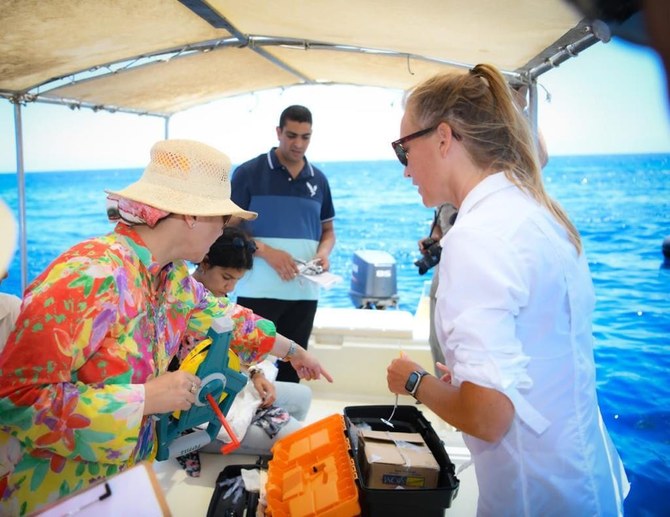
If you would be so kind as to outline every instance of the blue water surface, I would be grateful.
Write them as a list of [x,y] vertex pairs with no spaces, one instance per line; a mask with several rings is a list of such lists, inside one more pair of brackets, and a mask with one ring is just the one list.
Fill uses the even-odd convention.
[[[611,156],[552,157],[544,172],[547,189],[564,207],[582,235],[597,294],[597,304],[594,322],[598,392],[604,420],[624,462],[632,487],[625,504],[626,514],[634,516],[670,515],[670,383],[667,379],[670,367],[670,270],[662,267],[661,243],[670,233],[670,155],[619,155]],[[424,207],[415,189],[402,175],[402,168],[394,161],[356,162],[317,163],[329,177],[335,202],[337,245],[331,259],[333,272],[343,275],[345,281],[322,294],[321,307],[352,307],[348,291],[352,254],[359,249],[384,250],[394,257],[397,269],[399,308],[413,312],[432,271],[421,277],[413,263],[418,257],[417,241],[428,235],[433,211]],[[60,253],[80,240],[107,232],[112,228],[105,216],[104,189],[120,188],[140,177],[141,170],[100,170],[26,174],[26,206],[30,280]],[[0,174],[0,196],[17,211],[16,174]],[[0,290],[20,295],[19,253],[15,254],[10,277],[1,285]]]

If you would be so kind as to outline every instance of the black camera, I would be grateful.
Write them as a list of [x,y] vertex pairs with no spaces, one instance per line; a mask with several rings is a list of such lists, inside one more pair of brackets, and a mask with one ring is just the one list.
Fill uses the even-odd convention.
[[414,265],[418,267],[418,273],[423,276],[430,269],[439,263],[441,255],[442,249],[438,241],[432,238],[427,238],[422,241],[423,249],[425,250],[422,258],[414,262]]

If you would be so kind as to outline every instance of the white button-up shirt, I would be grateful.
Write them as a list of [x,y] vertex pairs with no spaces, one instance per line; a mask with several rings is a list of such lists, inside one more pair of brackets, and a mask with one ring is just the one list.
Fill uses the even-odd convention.
[[4,347],[9,335],[13,329],[16,320],[20,311],[21,299],[13,295],[4,293],[0,293],[0,351],[2,351]]
[[503,392],[514,404],[515,416],[509,431],[499,443],[489,443],[465,434],[475,467],[479,488],[478,515],[504,516],[591,515],[604,516],[620,514],[628,485],[620,458],[604,427],[597,403],[593,351],[592,318],[595,296],[585,254],[578,255],[564,228],[538,203],[515,186],[500,172],[480,182],[463,201],[454,227],[443,237],[436,311],[436,330],[456,387],[465,381]]

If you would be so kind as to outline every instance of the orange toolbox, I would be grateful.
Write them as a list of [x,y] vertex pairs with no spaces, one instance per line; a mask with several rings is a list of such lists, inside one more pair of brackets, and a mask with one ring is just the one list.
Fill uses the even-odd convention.
[[275,443],[272,449],[273,456],[268,465],[268,478],[266,486],[266,515],[274,517],[306,517],[310,516],[337,517],[355,516],[360,514],[357,486],[355,481],[357,477],[355,465],[350,453],[350,447],[345,435],[346,430],[343,415],[334,414],[285,437]]
[[266,489],[267,507],[266,514],[273,517],[352,516],[385,517],[418,514],[422,516],[442,516],[458,493],[459,481],[455,475],[455,468],[431,424],[415,406],[398,406],[393,419],[394,431],[420,434],[439,466],[437,487],[410,490],[367,487],[362,475],[361,461],[358,451],[357,429],[362,428],[383,432],[390,428],[381,420],[391,414],[393,406],[351,406],[345,408],[343,415],[332,415],[306,427],[278,441],[272,449],[273,458],[269,463]]

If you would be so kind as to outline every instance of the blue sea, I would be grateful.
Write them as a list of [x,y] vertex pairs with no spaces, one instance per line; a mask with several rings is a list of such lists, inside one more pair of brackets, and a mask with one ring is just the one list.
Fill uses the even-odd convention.
[[[596,289],[597,303],[594,325],[599,400],[604,418],[623,460],[633,487],[625,505],[627,516],[651,516],[670,515],[670,287],[670,268],[663,268],[662,240],[670,234],[670,155],[615,155],[605,156],[552,157],[544,172],[548,192],[562,204],[582,234]],[[402,168],[394,161],[317,163],[330,179],[336,210],[337,245],[332,257],[332,270],[346,280],[322,295],[321,307],[353,307],[348,293],[352,254],[358,250],[384,250],[396,260],[399,307],[414,313],[424,285],[433,271],[421,277],[413,263],[418,257],[417,241],[428,235],[433,211],[424,207],[415,189],[402,175]],[[139,177],[141,170],[93,170],[26,174],[26,201],[30,280],[36,276],[57,255],[80,240],[111,230],[105,216],[103,188],[121,188]],[[0,174],[0,196],[17,210],[16,174]],[[20,295],[19,254],[15,254],[10,277],[1,285],[0,290]]]

